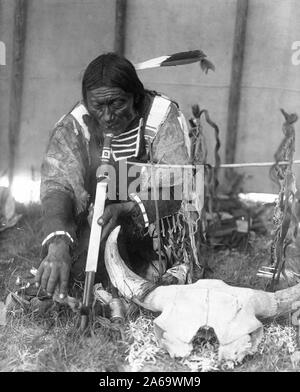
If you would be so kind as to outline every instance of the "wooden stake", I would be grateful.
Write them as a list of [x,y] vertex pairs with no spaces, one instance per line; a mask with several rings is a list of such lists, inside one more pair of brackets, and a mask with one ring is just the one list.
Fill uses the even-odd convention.
[[14,21],[13,52],[11,79],[10,96],[9,119],[9,167],[8,171],[9,187],[11,187],[13,179],[16,159],[16,154],[19,142],[20,125],[22,102],[23,83],[24,65],[25,42],[26,38],[26,30],[27,8],[28,4],[26,0],[16,0],[15,6]]
[[127,0],[116,0],[116,4],[115,25],[115,34],[114,51],[120,55],[124,55],[125,51],[125,34],[126,18]]
[[248,4],[248,0],[237,0],[237,7],[235,27],[234,38],[232,64],[231,79],[229,96],[228,113],[225,156],[228,163],[233,163],[235,160],[239,113],[241,89],[241,85],[243,66],[247,19]]

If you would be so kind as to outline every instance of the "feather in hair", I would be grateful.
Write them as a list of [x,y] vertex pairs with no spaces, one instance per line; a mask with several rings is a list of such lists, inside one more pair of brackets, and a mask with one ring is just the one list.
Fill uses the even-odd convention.
[[210,70],[208,69],[215,70],[214,65],[207,59],[205,54],[200,50],[192,50],[194,51],[180,52],[170,55],[162,56],[158,57],[136,64],[135,67],[136,70],[140,70],[159,67],[172,66],[191,64],[191,63],[200,62],[201,69],[206,73]]

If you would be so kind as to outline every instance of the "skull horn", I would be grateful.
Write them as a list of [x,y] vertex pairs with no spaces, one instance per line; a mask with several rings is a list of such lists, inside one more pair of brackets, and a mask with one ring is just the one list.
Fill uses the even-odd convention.
[[[176,287],[175,285],[157,287],[155,284],[144,279],[130,270],[120,256],[118,249],[117,240],[120,229],[120,225],[112,231],[107,240],[105,251],[105,265],[113,285],[118,288],[119,292],[126,298],[152,311],[162,311],[169,298],[174,298]],[[292,311],[292,304],[300,300],[300,282],[297,285],[272,293],[259,290],[237,287],[228,286],[232,292],[236,292],[236,295],[248,296],[252,308],[257,316],[263,318],[272,317]],[[212,280],[201,280],[203,286],[213,288]]]
[[144,299],[156,286],[155,284],[144,279],[129,269],[119,254],[117,240],[120,229],[118,225],[110,234],[107,240],[105,250],[105,263],[108,274],[112,283],[119,291],[121,295],[128,299],[153,311],[157,311],[160,309],[153,309],[149,304],[150,308],[147,307],[148,301],[144,304]]

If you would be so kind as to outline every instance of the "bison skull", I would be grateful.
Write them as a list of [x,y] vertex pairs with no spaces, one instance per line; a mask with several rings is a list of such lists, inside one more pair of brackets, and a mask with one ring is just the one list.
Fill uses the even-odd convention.
[[172,357],[177,356],[183,357],[189,355],[192,349],[192,340],[200,328],[207,327],[212,327],[219,341],[219,360],[229,360],[239,362],[248,354],[252,354],[256,351],[263,334],[263,325],[259,319],[269,318],[291,310],[292,303],[300,299],[300,284],[290,288],[272,293],[246,288],[229,286],[220,280],[208,279],[202,279],[192,284],[182,285],[157,286],[151,282],[145,280],[129,269],[121,258],[118,251],[117,240],[120,227],[116,227],[107,240],[105,252],[105,264],[112,283],[124,297],[154,312],[160,312],[159,316],[154,320],[156,334],[161,344],[169,353]]

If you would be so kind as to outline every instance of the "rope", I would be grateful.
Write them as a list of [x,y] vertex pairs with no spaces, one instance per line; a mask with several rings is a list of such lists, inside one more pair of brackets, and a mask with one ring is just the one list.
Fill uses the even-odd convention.
[[[227,168],[258,167],[268,167],[273,166],[275,162],[255,162],[251,163],[240,163],[222,164],[218,167],[223,168]],[[197,165],[182,165],[160,164],[155,164],[155,168],[176,168],[191,169],[195,169]],[[137,166],[152,166],[151,164],[143,163],[139,163],[135,162],[134,164]],[[290,163],[287,161],[281,161],[276,163],[278,165],[287,165]],[[295,160],[294,159],[293,164],[300,164],[300,160]],[[211,167],[215,167],[214,165],[210,165]]]

